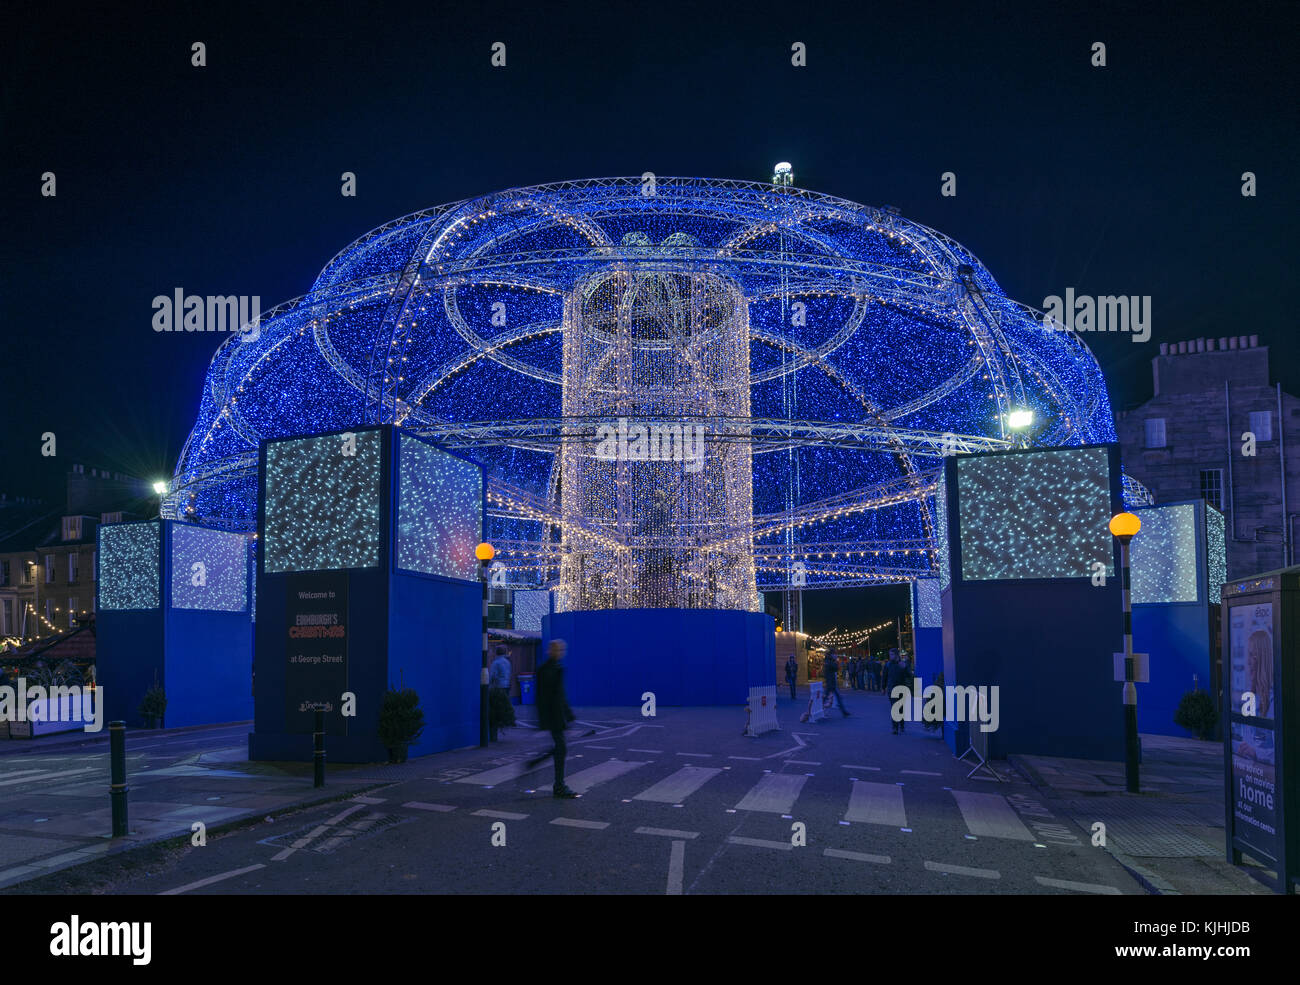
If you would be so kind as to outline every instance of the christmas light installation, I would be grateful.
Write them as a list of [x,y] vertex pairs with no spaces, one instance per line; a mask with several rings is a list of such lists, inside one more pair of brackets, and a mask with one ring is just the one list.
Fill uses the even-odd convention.
[[156,520],[149,522],[102,525],[98,529],[97,559],[99,567],[97,583],[97,610],[138,610],[157,609],[161,604],[160,565],[161,526]]
[[[256,528],[258,442],[388,422],[473,460],[487,471],[488,535],[506,569],[506,587],[556,590],[557,610],[626,606],[758,609],[760,592],[901,582],[937,574],[944,538],[936,535],[935,503],[944,455],[1020,447],[1061,447],[1115,440],[1103,376],[1087,347],[1072,332],[1045,330],[1042,314],[1007,297],[976,257],[943,234],[894,213],[783,184],[688,178],[583,180],[513,189],[408,215],[373,230],[330,260],[308,293],[264,313],[255,330],[232,335],[211,360],[198,417],[162,501],[162,515],[245,532]],[[360,558],[326,557],[358,543],[324,528],[278,531],[295,545],[268,544],[266,564],[355,564]],[[700,453],[687,458],[680,443],[698,436]]]

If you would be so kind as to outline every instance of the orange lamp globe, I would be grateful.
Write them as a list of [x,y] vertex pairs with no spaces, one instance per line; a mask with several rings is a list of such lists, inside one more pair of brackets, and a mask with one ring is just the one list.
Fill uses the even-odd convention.
[[1113,536],[1120,538],[1130,538],[1134,536],[1140,531],[1141,525],[1140,518],[1131,512],[1123,512],[1114,516],[1109,523],[1109,529]]
[[475,556],[479,561],[484,562],[492,560],[495,555],[495,550],[491,544],[484,542],[478,544],[475,549]]

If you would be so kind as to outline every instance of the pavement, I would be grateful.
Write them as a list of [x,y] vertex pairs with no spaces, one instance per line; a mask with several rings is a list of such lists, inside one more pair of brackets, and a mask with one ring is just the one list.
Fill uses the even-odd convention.
[[1247,873],[1251,860],[1241,869],[1226,861],[1223,742],[1158,735],[1142,734],[1138,794],[1127,793],[1124,763],[1021,755],[1009,756],[1010,765],[1027,777],[1039,790],[1045,801],[1091,835],[1104,833],[1104,848],[1142,883],[1149,892],[1168,895],[1271,894],[1271,890]]
[[[1153,886],[1110,849],[1091,844],[1088,811],[1080,815],[1040,778],[1063,768],[1050,761],[1037,762],[1039,788],[1007,764],[995,764],[1003,779],[969,774],[938,736],[912,724],[903,735],[892,735],[883,694],[842,691],[852,717],[800,724],[808,697],[802,688],[800,700],[778,699],[780,730],[745,738],[743,707],[663,708],[651,719],[635,708],[579,709],[580,723],[571,733],[567,782],[583,794],[576,800],[554,800],[550,760],[530,770],[527,760],[549,748],[549,736],[528,727],[507,730],[501,742],[414,759],[403,765],[329,766],[326,788],[312,790],[310,764],[247,763],[246,724],[128,736],[131,836],[110,840],[106,737],[0,743],[0,784],[7,797],[0,815],[0,881],[10,892],[195,893],[687,893],[1146,894]],[[193,844],[191,825],[206,825],[206,844]]]

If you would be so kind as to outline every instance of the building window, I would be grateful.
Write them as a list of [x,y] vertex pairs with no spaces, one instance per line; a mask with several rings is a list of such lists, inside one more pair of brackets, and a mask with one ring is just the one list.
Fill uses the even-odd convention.
[[1249,413],[1250,425],[1249,429],[1255,436],[1257,442],[1272,441],[1271,416],[1271,411],[1262,411]]
[[68,624],[69,628],[74,628],[77,617],[78,597],[70,597],[68,600]]
[[1223,469],[1218,469],[1200,471],[1200,494],[1208,503],[1221,511],[1223,510]]
[[78,579],[79,569],[79,555],[76,551],[68,554],[68,578],[69,584],[75,583]]
[[0,585],[9,585],[10,569],[10,563],[8,560],[0,561]]
[[14,632],[13,601],[6,598],[3,602],[3,606],[0,610],[0,634],[7,635],[16,635]]
[[63,518],[63,541],[70,541],[79,540],[81,536],[81,516],[69,516]]
[[45,584],[53,584],[55,580],[55,556],[51,554],[44,556],[45,570]]
[[1165,418],[1152,418],[1145,421],[1145,448],[1166,448]]
[[54,617],[54,604],[52,599],[48,598],[45,601],[45,619],[52,625]]
[[90,565],[91,579],[97,581],[97,567],[96,563],[97,559],[97,552],[92,550],[91,555]]

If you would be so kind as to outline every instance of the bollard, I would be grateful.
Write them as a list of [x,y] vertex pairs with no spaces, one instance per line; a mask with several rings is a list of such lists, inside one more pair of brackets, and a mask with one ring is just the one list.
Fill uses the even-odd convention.
[[110,734],[110,767],[111,779],[110,792],[112,816],[112,837],[126,836],[128,832],[127,788],[126,777],[125,750],[125,721],[114,721],[109,724]]
[[324,787],[325,779],[324,715],[324,711],[318,708],[315,712],[314,739],[314,788]]

